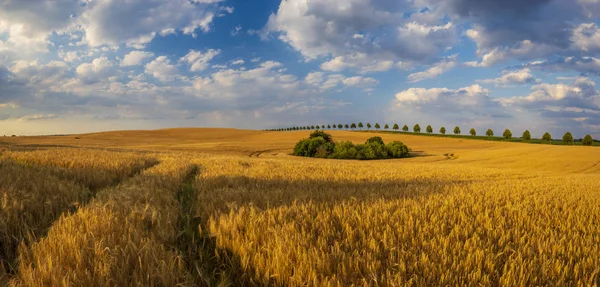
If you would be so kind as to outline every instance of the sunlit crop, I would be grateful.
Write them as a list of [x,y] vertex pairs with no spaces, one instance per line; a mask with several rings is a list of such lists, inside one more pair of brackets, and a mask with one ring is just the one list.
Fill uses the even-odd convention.
[[[413,148],[412,157],[404,159],[363,161],[305,158],[290,155],[295,142],[307,133],[273,134],[274,142],[260,147],[248,136],[248,147],[223,137],[185,152],[174,151],[166,144],[161,152],[111,151],[94,148],[56,148],[41,150],[6,151],[0,157],[0,234],[2,263],[0,285],[31,286],[353,286],[591,286],[600,284],[600,180],[599,149],[588,147],[561,147],[446,139],[420,140],[416,137],[383,135],[385,141],[401,140]],[[360,143],[371,135],[340,132],[338,138]],[[212,153],[220,145],[225,151]]]

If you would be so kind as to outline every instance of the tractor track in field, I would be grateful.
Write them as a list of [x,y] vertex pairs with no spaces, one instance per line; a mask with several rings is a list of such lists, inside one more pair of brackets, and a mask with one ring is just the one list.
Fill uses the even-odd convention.
[[258,151],[250,153],[249,157],[254,157],[258,158],[259,157],[263,154],[265,153],[269,153],[277,150],[275,149],[270,149],[266,150]]

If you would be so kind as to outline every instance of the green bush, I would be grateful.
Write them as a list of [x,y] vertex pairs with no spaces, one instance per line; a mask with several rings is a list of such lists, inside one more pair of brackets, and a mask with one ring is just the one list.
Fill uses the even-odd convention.
[[323,132],[325,131],[316,130],[310,134],[309,139],[320,137],[324,139],[327,142],[333,143],[333,139],[331,135],[327,133]]
[[409,151],[408,147],[401,142],[399,141],[395,141],[388,143],[386,146],[387,151],[389,156],[393,158],[401,158],[408,157],[409,153]]
[[318,136],[302,140],[297,143],[294,149],[293,154],[297,156],[314,157],[326,158],[333,152],[335,145],[332,141],[328,141],[322,137]]
[[352,142],[348,141],[344,141],[337,144],[335,146],[333,154],[330,155],[330,158],[339,159],[352,159],[357,157],[357,151],[355,146]]
[[368,139],[367,138],[366,144],[375,143],[379,143],[383,145],[384,143],[381,137],[375,136],[377,137],[372,137]]
[[295,146],[293,154],[298,156],[339,159],[347,159],[370,160],[377,159],[400,158],[408,157],[410,151],[408,147],[401,142],[395,141],[385,145],[381,137],[371,137],[363,144],[354,145],[351,141],[346,141],[338,143],[334,143],[330,135],[326,134],[324,139],[322,132],[317,131],[311,134],[311,138],[299,141]]

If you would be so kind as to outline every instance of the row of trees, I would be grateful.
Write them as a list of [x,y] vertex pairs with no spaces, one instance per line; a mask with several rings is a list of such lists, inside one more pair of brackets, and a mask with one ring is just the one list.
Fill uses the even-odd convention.
[[[375,123],[372,127],[370,123],[365,124],[364,126],[362,122],[357,123],[346,124],[318,125],[282,128],[268,130],[271,131],[294,131],[301,130],[328,129],[351,129],[353,130],[357,128],[362,129],[365,127],[370,130],[373,126],[377,130],[381,129],[380,123]],[[574,140],[572,133],[568,132],[562,137],[562,141],[568,144],[572,144]],[[594,139],[588,134],[581,140],[583,145],[593,145]],[[502,138],[509,139],[513,138],[513,133],[507,128],[502,134]],[[527,129],[522,135],[521,139],[528,141],[532,139],[531,134]],[[542,137],[542,141],[548,142],[552,141],[552,136],[547,131]],[[416,124],[412,129],[414,133],[421,133],[421,128],[419,124]],[[461,129],[457,125],[452,132],[456,135],[461,135]],[[494,132],[491,128],[486,131],[486,136],[490,137],[494,137]],[[428,134],[433,134],[433,129],[431,125],[428,125],[425,130]],[[471,128],[469,133],[472,137],[477,135],[475,128]],[[439,131],[440,134],[445,135],[447,131],[445,127],[441,127]],[[402,128],[402,132],[409,132],[409,127],[405,124]],[[393,124],[392,129],[396,131],[400,129],[399,124]],[[386,131],[391,127],[387,123],[383,127]]]

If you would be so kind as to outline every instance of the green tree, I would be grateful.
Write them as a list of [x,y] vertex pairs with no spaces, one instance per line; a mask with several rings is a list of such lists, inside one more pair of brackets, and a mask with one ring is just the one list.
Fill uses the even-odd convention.
[[408,126],[406,125],[404,125],[402,129],[403,132],[408,132],[409,130]]
[[486,132],[486,136],[491,137],[495,136],[494,135],[494,133],[492,129],[488,129]]
[[457,125],[454,129],[454,134],[456,135],[460,135],[461,133],[461,131],[459,127]]
[[369,123],[366,124],[367,129],[370,129],[371,128],[371,124]]
[[530,139],[531,141],[531,135],[529,131],[527,130],[525,131],[524,131],[522,136],[523,140],[529,141]]
[[551,133],[550,135],[547,131],[542,137],[542,141],[545,141],[550,142],[552,140]]
[[331,129],[331,125],[328,125],[327,128],[330,129]]
[[421,129],[419,125],[417,124],[413,127],[413,131],[416,133],[420,133],[421,131]]
[[443,135],[445,135],[446,131],[445,127],[441,127],[439,132]]
[[325,129],[325,125],[322,125],[321,128],[324,129]]
[[471,128],[470,131],[471,136],[476,136],[476,130],[473,128]]
[[506,139],[510,139],[512,138],[512,134],[510,130],[508,129],[506,129],[503,134],[503,137]]
[[385,124],[384,129],[387,129],[385,130],[389,129],[389,125],[387,124]]
[[342,124],[338,124],[338,129],[342,129],[343,127],[343,125]]
[[349,125],[347,124],[346,123],[344,127],[346,128],[344,129],[349,129]]
[[429,125],[426,127],[426,131],[428,134],[432,134],[433,133],[433,129],[432,129],[431,125]]
[[393,128],[394,130],[398,130],[399,129],[399,125],[397,123],[395,124],[394,124]]
[[362,122],[359,122],[358,124],[358,128],[362,129],[363,127],[363,126]]
[[380,126],[377,122],[374,127],[376,128],[374,129],[380,129]]
[[310,126],[310,129],[315,129],[315,126]]
[[573,142],[573,137],[571,133],[569,132],[567,132],[563,137],[563,139],[562,137],[564,143],[568,144],[572,144]]
[[350,127],[352,128],[350,129],[355,129],[356,128],[356,124],[354,123],[352,123]]
[[591,146],[592,145],[594,140],[593,139],[591,135],[587,134],[583,139],[582,141],[582,145],[589,146]]

